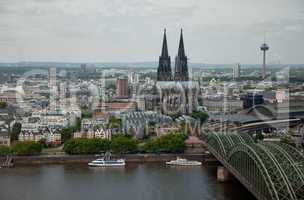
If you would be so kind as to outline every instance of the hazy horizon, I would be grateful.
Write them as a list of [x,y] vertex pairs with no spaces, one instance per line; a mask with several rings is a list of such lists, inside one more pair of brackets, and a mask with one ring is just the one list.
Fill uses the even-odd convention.
[[[87,64],[87,68],[124,68],[128,69],[135,68],[151,69],[152,68],[157,69],[158,63],[157,61],[150,61],[145,62],[85,62],[29,62],[24,62],[4,63],[0,62],[0,67],[32,67],[37,68],[35,67],[42,68],[46,67],[71,68],[77,68],[81,67],[81,64]],[[187,63],[190,69],[225,68],[233,68],[237,64],[241,63],[220,63],[216,64],[212,63]],[[296,68],[300,67],[304,68],[304,64],[268,64],[267,67],[269,69],[273,69],[285,67]],[[257,69],[262,68],[262,64],[247,64],[243,63],[240,67],[244,69],[251,68]],[[171,62],[172,66],[175,66],[175,62]]]
[[[61,60],[55,61],[57,60],[53,61],[44,60],[46,61],[40,60],[34,61],[28,60],[30,61],[23,61],[5,62],[1,62],[0,60],[0,64],[13,64],[32,63],[45,63],[72,64],[129,64],[148,63],[158,64],[158,62],[157,60],[153,61],[117,61],[99,62],[87,61],[89,62],[73,61],[59,61]],[[262,65],[262,63],[242,63],[238,62],[232,63],[213,63],[193,62],[188,62],[189,65],[233,65],[237,64],[246,65]],[[304,65],[304,61],[303,63],[268,63],[266,64],[270,66],[273,65]],[[171,64],[175,64],[174,60],[172,61],[171,59]]]

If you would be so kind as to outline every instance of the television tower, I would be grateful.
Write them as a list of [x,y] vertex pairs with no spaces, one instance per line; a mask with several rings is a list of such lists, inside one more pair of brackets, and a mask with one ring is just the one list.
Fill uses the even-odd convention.
[[263,65],[262,74],[262,78],[265,79],[266,75],[266,51],[269,50],[269,46],[267,45],[265,41],[265,36],[264,38],[264,42],[260,48],[262,52],[263,50]]

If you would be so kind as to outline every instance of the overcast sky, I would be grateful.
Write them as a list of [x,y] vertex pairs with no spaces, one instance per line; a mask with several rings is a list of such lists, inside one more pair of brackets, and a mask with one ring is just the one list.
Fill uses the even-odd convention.
[[31,61],[97,62],[123,62],[146,61],[157,61],[160,54],[163,30],[166,26],[168,40],[169,52],[173,60],[177,52],[180,28],[183,27],[186,52],[191,62],[216,63],[260,63],[262,58],[259,48],[264,39],[264,32],[266,32],[266,40],[270,47],[268,54],[269,62],[294,63],[304,63],[304,0],[0,0],[0,62]]

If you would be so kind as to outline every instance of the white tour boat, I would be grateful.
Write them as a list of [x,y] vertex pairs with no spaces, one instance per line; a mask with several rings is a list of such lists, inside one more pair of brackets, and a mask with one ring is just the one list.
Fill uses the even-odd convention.
[[116,167],[125,166],[125,161],[124,159],[112,160],[106,160],[102,158],[101,159],[97,159],[87,164],[92,167]]
[[92,167],[118,167],[125,166],[125,160],[123,159],[119,159],[115,160],[111,159],[111,155],[108,151],[103,158],[98,159],[94,160],[87,164]]
[[186,159],[180,158],[175,159],[177,160],[173,160],[165,163],[168,165],[172,165],[187,166],[198,166],[202,164],[201,162],[197,161],[190,161]]

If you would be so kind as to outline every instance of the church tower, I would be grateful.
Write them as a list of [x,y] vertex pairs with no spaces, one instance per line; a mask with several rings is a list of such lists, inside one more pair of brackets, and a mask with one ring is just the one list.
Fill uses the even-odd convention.
[[164,32],[162,50],[161,55],[159,58],[159,64],[157,72],[157,81],[172,81],[171,61],[168,51],[166,35],[166,30],[165,28]]
[[184,44],[183,37],[183,33],[181,28],[181,30],[180,39],[178,53],[175,59],[175,71],[174,80],[177,81],[189,81],[188,67],[187,64],[187,57],[185,54]]

